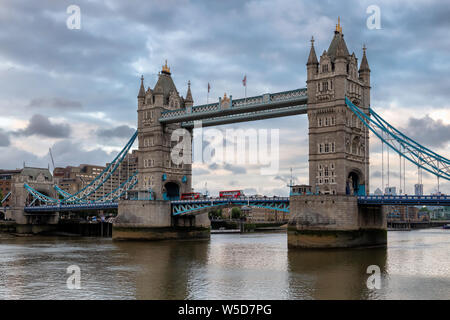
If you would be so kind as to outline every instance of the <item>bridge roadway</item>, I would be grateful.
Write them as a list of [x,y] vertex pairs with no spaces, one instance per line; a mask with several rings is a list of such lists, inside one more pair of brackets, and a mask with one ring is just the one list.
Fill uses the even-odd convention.
[[[289,212],[289,197],[241,197],[239,198],[213,198],[194,200],[177,200],[171,201],[173,215],[181,215],[193,213],[197,211],[211,207],[230,205],[247,205],[253,207],[259,207],[286,212]],[[446,195],[427,195],[419,196],[401,195],[397,196],[385,195],[371,195],[367,196],[358,196],[358,204],[363,205],[406,205],[413,206],[417,205],[440,206],[450,206],[450,196]],[[55,212],[64,211],[85,211],[114,209],[118,208],[118,202],[105,202],[101,203],[67,204],[37,206],[28,206],[24,208],[26,214]]]
[[307,113],[307,88],[302,88],[293,90],[274,93],[269,93],[257,96],[233,100],[231,96],[227,101],[221,99],[216,103],[194,106],[192,108],[163,111],[158,121],[163,124],[181,123],[182,127],[189,128],[194,127],[194,121],[202,120],[202,127],[255,120],[259,120]]

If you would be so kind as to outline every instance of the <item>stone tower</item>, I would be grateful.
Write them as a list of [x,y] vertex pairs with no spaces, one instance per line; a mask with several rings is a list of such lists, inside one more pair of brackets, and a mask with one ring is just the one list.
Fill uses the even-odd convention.
[[313,192],[323,194],[365,194],[369,192],[369,131],[345,104],[345,97],[349,98],[352,102],[369,115],[370,97],[370,71],[364,46],[362,59],[358,72],[358,63],[355,53],[349,54],[340,23],[338,23],[331,43],[328,49],[321,54],[319,63],[316,55],[314,45],[314,39],[311,40],[311,47],[307,65],[308,118],[309,122],[309,180]]
[[172,141],[171,139],[173,130],[181,128],[181,124],[175,124],[163,125],[158,120],[163,112],[168,112],[180,109],[189,108],[193,107],[193,101],[189,82],[186,98],[180,96],[172,79],[170,69],[167,65],[167,61],[159,74],[157,82],[153,90],[149,88],[145,91],[144,84],[144,78],[141,76],[141,83],[138,95],[138,140],[139,144],[138,149],[138,190],[143,191],[152,191],[156,200],[171,200],[178,199],[182,193],[191,192],[192,174],[192,168],[191,164],[175,164],[172,160],[171,153],[172,149],[179,141]]

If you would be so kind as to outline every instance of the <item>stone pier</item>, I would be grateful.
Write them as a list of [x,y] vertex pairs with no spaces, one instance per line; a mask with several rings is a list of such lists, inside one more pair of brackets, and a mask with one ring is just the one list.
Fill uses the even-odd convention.
[[210,222],[207,213],[189,216],[172,217],[171,210],[170,201],[160,200],[125,200],[119,202],[118,215],[113,225],[112,236],[113,240],[154,240],[177,239],[210,238]]
[[387,243],[387,222],[383,207],[379,206],[360,206],[358,205],[356,196],[337,195],[299,195],[290,197],[290,206],[291,216],[288,227],[288,248],[342,248],[376,246],[385,246]]

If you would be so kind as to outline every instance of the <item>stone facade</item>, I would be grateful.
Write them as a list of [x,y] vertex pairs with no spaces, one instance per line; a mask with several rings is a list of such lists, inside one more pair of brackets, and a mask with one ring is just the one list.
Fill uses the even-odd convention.
[[57,197],[55,189],[53,188],[54,182],[52,175],[47,168],[32,168],[26,167],[22,169],[20,174],[14,177],[11,189],[11,210],[7,212],[7,218],[15,221],[17,225],[17,233],[37,233],[54,229],[54,226],[58,223],[59,219],[58,213],[40,214],[26,214],[24,211],[24,206],[34,201],[35,205],[45,205],[28,193],[24,186],[25,183],[37,191],[45,195],[53,198]]
[[363,194],[369,191],[369,137],[368,130],[345,104],[345,97],[349,98],[354,104],[362,109],[364,113],[369,114],[370,98],[370,72],[364,47],[362,61],[358,72],[358,63],[355,54],[349,54],[341,27],[337,26],[333,39],[327,51],[323,52],[319,62],[316,55],[313,38],[307,65],[308,112],[309,126],[309,183],[312,187],[313,193],[322,194]]
[[[172,79],[170,70],[167,66],[167,61],[160,74],[154,89],[144,89],[143,76],[141,79],[141,85],[138,96],[138,140],[139,144],[138,151],[138,182],[139,180],[138,190],[152,190],[155,199],[175,199],[179,197],[181,193],[191,192],[192,188],[192,164],[177,164],[172,161],[171,152],[171,148],[181,142],[182,138],[177,141],[171,141],[173,131],[182,127],[179,123],[167,125],[160,124],[158,120],[162,112],[193,107],[193,101],[189,82],[186,98],[180,97],[178,92]],[[192,133],[189,141],[192,143]]]
[[210,222],[207,213],[198,214],[196,215],[173,217],[171,214],[171,206],[169,201],[161,200],[121,200],[119,203],[118,215],[113,225],[113,231],[112,236],[113,240],[157,240],[172,239],[195,238],[209,238],[210,234]]
[[358,206],[357,200],[357,196],[340,195],[299,195],[301,196],[290,196],[290,208],[292,215],[288,228],[288,247],[321,248],[354,247],[367,246],[386,245],[387,241],[386,231],[387,225],[386,215],[381,206],[370,207],[366,206]]

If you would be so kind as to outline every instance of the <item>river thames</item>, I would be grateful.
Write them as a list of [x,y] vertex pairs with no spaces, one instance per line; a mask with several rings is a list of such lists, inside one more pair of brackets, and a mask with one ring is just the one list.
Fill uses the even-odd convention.
[[[301,250],[287,250],[286,233],[213,234],[210,240],[196,241],[125,242],[114,242],[110,239],[100,238],[30,237],[14,237],[0,233],[0,299],[450,299],[450,230],[428,229],[429,230],[388,232],[388,248],[307,251]],[[381,289],[368,289],[366,282],[369,276],[366,268],[371,265],[379,266],[381,273]],[[77,265],[81,272],[81,289],[68,289],[66,282],[70,275],[66,271],[70,265]]]

